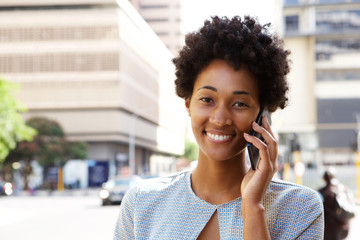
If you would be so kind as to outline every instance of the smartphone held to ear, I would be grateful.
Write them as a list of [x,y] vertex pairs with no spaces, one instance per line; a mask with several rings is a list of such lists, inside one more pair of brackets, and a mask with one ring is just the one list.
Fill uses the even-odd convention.
[[[250,161],[251,165],[252,170],[256,170],[258,164],[260,159],[259,151],[252,143],[248,143],[247,148]],[[271,116],[270,112],[265,109],[261,109],[259,113],[255,121],[255,122],[261,126],[262,126],[262,120],[264,116],[268,116],[267,117],[269,124],[271,124],[271,120],[270,116]],[[254,136],[258,138],[262,141],[264,141],[264,140],[260,134],[253,130],[252,130],[250,134],[250,135]]]

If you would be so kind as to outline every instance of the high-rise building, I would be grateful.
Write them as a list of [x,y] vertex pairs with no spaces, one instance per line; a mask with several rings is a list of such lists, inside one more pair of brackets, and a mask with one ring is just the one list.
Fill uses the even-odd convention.
[[158,156],[171,162],[174,155],[181,155],[184,150],[184,104],[175,96],[174,83],[174,68],[171,62],[172,55],[128,1],[101,0],[1,0],[0,5],[0,74],[4,79],[22,84],[19,97],[29,110],[25,117],[40,116],[58,121],[65,131],[70,140],[87,141],[89,148],[89,158],[101,162],[109,163],[110,173],[114,174],[130,162],[130,166],[135,173],[142,174],[149,171],[150,161]]
[[354,159],[353,148],[356,142],[356,135],[359,130],[360,110],[360,0],[285,0],[283,10],[284,30],[286,47],[292,51],[292,70],[289,77],[293,99],[290,99],[290,108],[283,113],[289,121],[283,123],[282,136],[285,140],[297,134],[301,149],[308,153],[305,158],[318,161],[322,164],[341,164],[352,163]]
[[170,0],[172,1],[164,0],[130,0],[130,1],[138,11],[144,19],[174,55],[177,55],[183,40],[183,35],[181,31],[181,0]]

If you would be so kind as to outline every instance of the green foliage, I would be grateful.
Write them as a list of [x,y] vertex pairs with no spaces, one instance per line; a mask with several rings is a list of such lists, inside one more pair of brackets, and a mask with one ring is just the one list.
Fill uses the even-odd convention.
[[56,121],[41,117],[33,117],[27,121],[28,125],[33,127],[38,131],[38,135],[34,139],[33,143],[24,143],[22,151],[26,151],[31,155],[38,159],[40,165],[44,167],[48,167],[58,165],[62,165],[70,158],[85,159],[87,156],[87,147],[86,143],[80,142],[70,142],[65,138],[65,134],[62,128]]
[[20,159],[27,160],[37,159],[40,165],[46,168],[58,165],[63,165],[69,158],[78,159],[85,159],[87,156],[87,144],[83,142],[71,142],[67,140],[64,132],[60,124],[53,120],[41,117],[33,117],[28,120],[27,124],[37,130],[38,135],[34,137],[33,141],[29,142],[24,141],[19,143],[14,151],[11,152],[8,158],[9,163]]
[[22,141],[31,141],[36,133],[34,129],[26,125],[24,120],[21,115],[21,113],[26,111],[26,109],[18,99],[14,95],[15,91],[18,90],[18,86],[12,83],[6,81],[0,78],[0,143],[0,162],[4,161],[8,155],[10,151],[16,147],[16,143]]
[[33,128],[37,129],[39,135],[43,136],[60,137],[60,138],[65,136],[65,134],[62,128],[56,121],[50,120],[46,118],[38,117],[34,117],[30,119],[27,122],[28,125],[33,127]]
[[76,159],[86,159],[87,157],[87,153],[88,147],[86,143],[84,142],[68,142],[68,154],[71,158]]
[[197,160],[198,158],[198,145],[192,141],[186,140],[185,143],[185,150],[184,157],[191,161]]

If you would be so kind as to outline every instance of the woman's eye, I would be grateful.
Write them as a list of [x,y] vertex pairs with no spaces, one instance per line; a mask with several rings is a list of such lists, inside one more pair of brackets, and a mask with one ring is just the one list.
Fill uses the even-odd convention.
[[233,105],[236,107],[247,107],[248,105],[242,102],[237,102]]
[[201,98],[200,100],[206,103],[211,103],[214,101],[210,98],[204,97],[205,98]]

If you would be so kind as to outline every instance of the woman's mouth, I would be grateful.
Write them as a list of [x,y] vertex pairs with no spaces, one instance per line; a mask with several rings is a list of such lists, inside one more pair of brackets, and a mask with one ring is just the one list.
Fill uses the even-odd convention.
[[228,141],[232,136],[233,138],[234,134],[217,134],[206,132],[205,133],[206,135],[210,140],[218,142],[223,142]]

